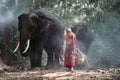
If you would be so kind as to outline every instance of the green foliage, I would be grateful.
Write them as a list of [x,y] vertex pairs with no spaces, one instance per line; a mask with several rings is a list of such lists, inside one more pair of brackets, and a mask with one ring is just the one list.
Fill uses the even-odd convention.
[[[119,0],[114,0],[116,1],[112,0],[51,0],[53,1],[49,0],[14,0],[11,2],[15,1],[17,9],[17,11],[22,12],[26,11],[27,12],[31,11],[32,10],[43,8],[50,11],[60,17],[66,26],[71,26],[77,23],[84,23],[88,22],[91,18],[96,16],[98,13],[102,13],[106,11],[112,11],[119,12],[119,6],[120,8],[119,4],[120,4]],[[0,3],[2,7],[0,8],[3,8],[3,6],[8,7],[12,6],[6,5],[6,3],[8,4],[7,0],[3,0],[1,1],[0,2]]]

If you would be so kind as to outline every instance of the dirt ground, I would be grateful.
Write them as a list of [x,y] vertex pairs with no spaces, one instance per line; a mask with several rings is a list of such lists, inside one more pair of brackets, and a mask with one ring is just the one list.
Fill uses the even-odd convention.
[[113,73],[108,70],[96,69],[96,70],[91,69],[87,70],[89,69],[82,70],[68,71],[68,69],[67,68],[63,68],[63,67],[56,70],[55,69],[51,70],[46,70],[43,66],[42,70],[41,68],[37,68],[33,70],[28,70],[28,69],[27,65],[25,70],[24,68],[24,70],[20,67],[16,69],[15,67],[6,66],[0,59],[0,80],[120,80],[120,74],[116,73]]
[[[51,70],[44,70],[46,69],[42,70],[38,69],[37,71],[37,69],[35,70],[19,71],[10,71],[6,69],[2,69],[1,71],[0,69],[0,80],[120,80],[120,74],[115,74],[111,73],[107,70],[98,70],[100,69],[96,70],[79,70],[71,71],[67,71],[67,69]],[[3,65],[2,67],[4,67]]]

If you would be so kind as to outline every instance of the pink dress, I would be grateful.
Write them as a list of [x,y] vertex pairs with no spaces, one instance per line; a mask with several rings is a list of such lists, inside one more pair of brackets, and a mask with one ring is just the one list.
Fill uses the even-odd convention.
[[73,37],[72,40],[72,42],[68,44],[66,44],[66,48],[64,56],[64,66],[67,67],[71,68],[71,67],[75,66],[75,62],[76,48],[76,43],[77,45],[76,41],[77,43],[76,38],[77,37]]

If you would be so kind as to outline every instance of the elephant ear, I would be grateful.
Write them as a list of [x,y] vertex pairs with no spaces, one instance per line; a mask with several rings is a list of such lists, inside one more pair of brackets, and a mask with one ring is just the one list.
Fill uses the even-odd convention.
[[29,16],[29,20],[32,26],[36,27],[37,28],[38,17],[39,16],[33,13],[32,12]]
[[42,14],[38,14],[39,18],[39,24],[38,22],[39,26],[38,28],[40,31],[41,34],[42,32],[47,30],[53,22],[51,19],[46,16]]

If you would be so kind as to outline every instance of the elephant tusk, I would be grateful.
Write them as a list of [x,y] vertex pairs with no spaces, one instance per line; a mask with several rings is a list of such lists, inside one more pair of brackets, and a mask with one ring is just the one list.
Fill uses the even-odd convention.
[[18,50],[20,43],[19,41],[14,51],[12,52],[14,53]]
[[30,39],[29,38],[27,42],[27,46],[26,49],[21,53],[26,53],[29,47],[30,43]]

